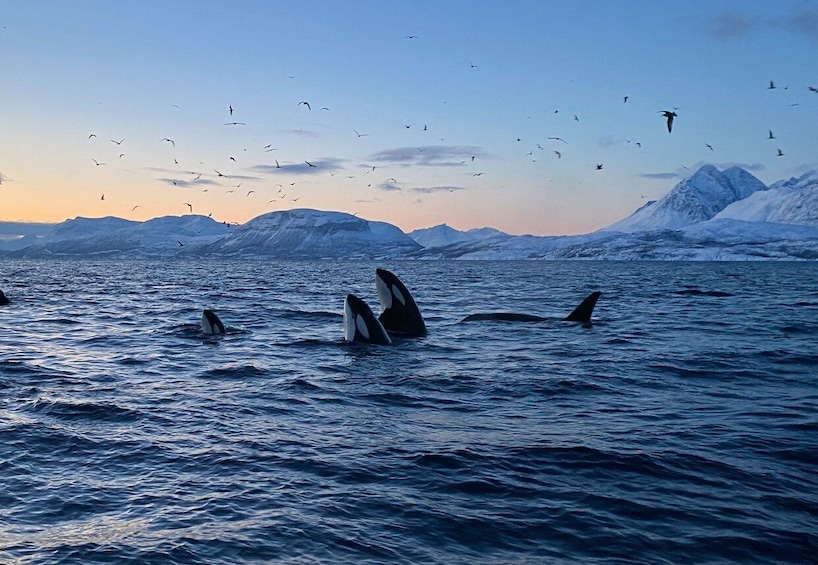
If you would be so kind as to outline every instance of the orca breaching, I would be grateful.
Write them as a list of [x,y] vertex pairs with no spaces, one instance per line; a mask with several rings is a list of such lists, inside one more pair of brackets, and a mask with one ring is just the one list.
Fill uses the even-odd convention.
[[[376,269],[376,289],[382,311],[381,315],[376,318],[369,306],[362,300],[353,294],[347,294],[344,305],[344,320],[345,340],[349,342],[367,343],[387,345],[392,343],[391,335],[403,337],[421,337],[426,335],[426,327],[416,303],[411,294],[402,282],[392,273],[384,269]],[[533,322],[547,321],[547,318],[526,314],[497,312],[473,314],[465,317],[461,322],[488,320]],[[592,313],[602,292],[596,291],[589,295],[566,317],[561,321],[590,323]]]

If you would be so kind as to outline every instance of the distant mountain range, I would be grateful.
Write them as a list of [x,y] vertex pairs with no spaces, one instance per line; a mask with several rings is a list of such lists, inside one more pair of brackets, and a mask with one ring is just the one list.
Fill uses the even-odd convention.
[[597,232],[574,236],[513,236],[488,227],[461,232],[443,224],[405,234],[393,224],[365,220],[345,213],[302,209],[267,213],[238,226],[229,226],[199,215],[171,216],[139,222],[110,217],[94,219],[78,218],[55,225],[0,223],[0,254],[13,258],[68,258],[91,257],[134,258],[219,257],[292,259],[395,258],[424,259],[490,259],[715,260],[818,260],[818,169],[768,186],[739,166],[722,171],[708,164],[678,184],[662,198],[645,204],[631,215]]

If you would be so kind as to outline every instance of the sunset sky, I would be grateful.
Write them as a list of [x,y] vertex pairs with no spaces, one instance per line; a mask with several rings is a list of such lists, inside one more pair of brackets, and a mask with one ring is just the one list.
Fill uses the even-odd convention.
[[[303,207],[354,213],[365,219],[391,222],[405,231],[446,223],[460,230],[488,226],[514,234],[573,234],[594,231],[625,216],[707,162],[722,168],[739,163],[767,184],[818,166],[818,89],[818,35],[818,2],[751,0],[718,1],[439,1],[170,1],[34,0],[0,3],[0,220],[54,222],[76,217],[115,216],[139,220],[191,212],[240,223],[267,212]],[[676,109],[671,134],[660,111]]]

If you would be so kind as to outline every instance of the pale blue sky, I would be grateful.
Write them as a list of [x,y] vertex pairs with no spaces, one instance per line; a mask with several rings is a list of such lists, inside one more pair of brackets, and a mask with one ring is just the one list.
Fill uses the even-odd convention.
[[[818,87],[818,3],[798,1],[556,2],[421,1],[391,2],[40,1],[0,3],[0,66],[4,71],[0,119],[0,220],[58,221],[77,216],[116,216],[139,219],[193,211],[226,221],[245,221],[264,212],[299,207],[346,211],[368,219],[392,222],[407,231],[444,222],[460,229],[490,226],[512,233],[561,234],[588,232],[622,218],[649,199],[663,195],[690,170],[703,163],[745,165],[765,183],[818,166],[818,94],[807,87]],[[659,111],[676,107],[678,116],[670,135]]]

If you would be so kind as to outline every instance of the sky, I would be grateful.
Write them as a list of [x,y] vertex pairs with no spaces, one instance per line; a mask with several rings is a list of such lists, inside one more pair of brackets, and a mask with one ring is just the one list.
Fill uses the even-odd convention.
[[[701,165],[743,166],[767,184],[818,167],[818,78],[818,1],[718,0],[548,0],[347,0],[343,1],[77,0],[0,0],[0,221],[58,222],[75,217],[114,216],[136,220],[193,213],[240,224],[267,212],[299,208],[341,211],[396,225],[406,232],[445,223],[459,230],[490,226],[511,234],[566,235],[592,232],[626,216],[649,200],[659,198]],[[663,110],[677,113],[670,133]]]

